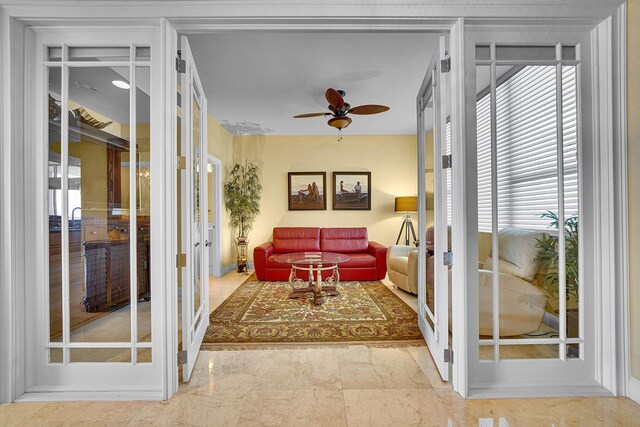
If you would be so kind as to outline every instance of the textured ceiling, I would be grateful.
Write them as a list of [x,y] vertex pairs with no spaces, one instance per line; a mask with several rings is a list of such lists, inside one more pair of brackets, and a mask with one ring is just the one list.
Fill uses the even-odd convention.
[[208,100],[208,111],[230,131],[235,134],[294,135],[335,135],[337,131],[326,124],[327,118],[292,119],[295,114],[327,111],[327,103],[323,95],[328,87],[346,90],[346,101],[353,106],[370,103],[388,105],[392,110],[381,114],[369,116],[353,116],[353,122],[343,133],[352,135],[385,134],[414,134],[416,130],[415,99],[438,39],[438,35],[423,33],[375,33],[353,32],[295,33],[228,32],[219,34],[189,35],[189,41]]

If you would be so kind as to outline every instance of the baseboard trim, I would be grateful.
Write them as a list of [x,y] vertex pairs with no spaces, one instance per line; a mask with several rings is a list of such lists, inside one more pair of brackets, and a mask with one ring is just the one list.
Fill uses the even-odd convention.
[[105,391],[101,392],[97,391],[92,392],[82,391],[83,392],[67,391],[35,392],[28,392],[15,399],[15,402],[38,402],[61,401],[116,401],[139,400],[155,400],[153,401],[163,400],[163,392],[155,390],[142,391]]
[[223,276],[230,272],[231,271],[235,269],[235,262],[224,267],[221,272],[221,276]]
[[628,379],[627,396],[628,397],[638,403],[640,403],[640,381],[632,377]]
[[539,386],[515,387],[477,388],[469,388],[469,399],[513,398],[571,397],[615,397],[612,393],[604,388],[596,385],[574,386],[570,386],[554,384]]

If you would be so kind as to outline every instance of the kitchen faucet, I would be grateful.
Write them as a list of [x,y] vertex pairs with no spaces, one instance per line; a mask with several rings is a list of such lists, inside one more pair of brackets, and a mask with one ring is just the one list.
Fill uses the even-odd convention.
[[72,216],[71,221],[74,221],[74,215],[76,210],[78,209],[82,210],[81,207],[75,207],[72,211]]

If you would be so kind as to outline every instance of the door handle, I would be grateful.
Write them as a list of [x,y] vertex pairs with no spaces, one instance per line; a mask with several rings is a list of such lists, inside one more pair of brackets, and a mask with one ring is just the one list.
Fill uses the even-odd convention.
[[213,243],[207,240],[206,242],[205,240],[205,247],[210,247],[212,244]]
[[200,242],[196,242],[194,245],[194,247],[198,247],[200,244]]

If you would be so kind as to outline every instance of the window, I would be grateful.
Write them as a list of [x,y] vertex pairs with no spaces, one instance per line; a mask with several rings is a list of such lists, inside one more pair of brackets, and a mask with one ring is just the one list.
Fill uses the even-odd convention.
[[[541,213],[548,211],[558,212],[558,165],[556,131],[556,66],[535,65],[521,67],[513,67],[498,79],[496,91],[498,228],[515,227],[529,229],[547,229],[549,221],[540,217]],[[562,66],[563,105],[564,189],[565,217],[578,213],[577,136],[576,131],[576,72],[574,66]],[[490,94],[487,90],[480,92],[477,103],[478,183],[478,223],[479,231],[491,232],[491,149]]]

